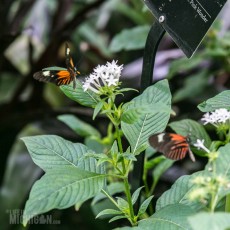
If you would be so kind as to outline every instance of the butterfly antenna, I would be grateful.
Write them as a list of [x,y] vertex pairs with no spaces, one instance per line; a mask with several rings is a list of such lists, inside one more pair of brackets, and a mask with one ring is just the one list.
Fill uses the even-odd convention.
[[195,157],[190,148],[189,149],[189,156],[190,158],[193,162],[197,161],[195,159]]

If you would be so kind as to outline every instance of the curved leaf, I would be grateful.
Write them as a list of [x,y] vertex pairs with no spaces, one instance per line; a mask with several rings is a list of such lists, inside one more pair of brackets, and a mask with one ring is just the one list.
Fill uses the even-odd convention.
[[195,210],[199,210],[203,208],[203,206],[200,202],[196,201],[191,201],[188,197],[189,194],[194,185],[194,184],[190,182],[196,177],[199,176],[205,176],[209,175],[210,177],[210,173],[205,171],[201,171],[193,174],[180,177],[172,186],[168,191],[164,192],[161,196],[157,201],[156,206],[156,210],[160,210],[168,205],[175,204],[181,204],[188,205]]
[[[131,150],[135,155],[146,149],[148,145],[147,141],[150,135],[155,133],[162,132],[165,128],[169,119],[170,115],[170,111],[168,112],[163,111],[163,112],[159,111],[158,113],[152,114],[146,114],[141,116],[138,121],[133,124],[128,124],[122,121],[121,126],[123,131],[131,146]],[[171,95],[169,87],[167,80],[162,80],[153,85],[149,87],[139,96],[135,98],[131,101],[130,106],[135,107],[140,107],[144,104],[148,104],[152,106],[157,105],[161,103],[167,106],[171,109]]]
[[83,158],[84,154],[90,150],[85,145],[78,143],[73,143],[55,135],[37,135],[39,136],[27,137],[23,137],[22,139],[25,143],[28,150],[34,162],[45,171],[56,169],[71,165],[81,169],[86,170],[92,172],[100,173],[104,173],[104,169],[103,164],[97,167],[95,159],[91,158],[86,158],[88,159]]
[[210,112],[216,110],[216,109],[225,108],[229,110],[230,110],[230,90],[226,90],[211,98],[205,101],[198,105],[199,110],[203,112]]
[[74,131],[74,132],[83,137],[93,136],[100,137],[100,133],[92,126],[81,120],[75,116],[70,114],[64,114],[66,115],[62,115],[58,116],[58,120],[62,121],[64,123]]
[[[166,105],[162,103],[148,104],[150,103],[144,103],[140,106],[138,107],[126,106],[129,108],[125,110],[121,117],[122,121],[126,123],[131,124],[135,123],[139,118],[145,114],[147,114],[152,115],[156,113],[163,112],[170,113],[171,110],[168,105]],[[131,103],[128,104],[131,105]]]
[[113,39],[109,47],[109,49],[113,52],[117,52],[123,50],[134,50],[144,48],[146,40],[147,35],[150,27],[145,25],[146,26],[138,26],[134,28],[130,29],[126,29],[122,30],[122,32],[116,35]]
[[174,205],[170,205],[164,208],[157,212],[145,221],[140,221],[138,226],[142,229],[152,229],[151,226],[154,226],[155,229],[168,230],[168,229],[173,230],[187,230],[191,229],[191,228],[188,222],[187,218],[196,213],[189,206],[178,204]]
[[84,106],[91,107],[93,107],[94,108],[97,104],[99,100],[98,95],[88,90],[85,92],[82,87],[82,83],[80,81],[76,80],[76,89],[74,89],[72,84],[60,86],[60,88],[65,95],[71,99],[75,101]]
[[225,230],[230,228],[230,214],[228,213],[220,212],[212,213],[202,212],[188,218],[188,222],[189,222],[193,230]]
[[39,180],[32,187],[28,201],[26,203],[25,210],[23,216],[23,223],[25,226],[29,219],[37,215],[48,211],[55,208],[59,209],[63,209],[71,206],[77,203],[81,203],[92,197],[98,193],[103,188],[106,175],[94,173],[82,170],[72,166],[65,166],[64,168],[60,168],[47,171],[47,173]]
[[[213,162],[207,164],[205,168],[207,170],[209,170],[214,167],[215,169],[215,174],[223,179],[223,180],[230,181],[230,144],[228,144],[224,146],[219,148],[218,150],[219,154],[217,159]],[[230,194],[230,188],[227,186],[225,186],[218,190],[219,201],[222,197],[223,197],[228,194]]]

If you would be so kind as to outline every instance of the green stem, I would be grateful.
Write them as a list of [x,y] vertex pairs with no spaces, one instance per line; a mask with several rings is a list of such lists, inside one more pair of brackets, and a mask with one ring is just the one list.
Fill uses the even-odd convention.
[[[117,136],[118,148],[120,153],[123,153],[123,149],[121,139],[119,127],[118,125],[115,125],[116,135]],[[123,174],[125,175],[126,170],[124,158],[122,158],[122,164]]]
[[114,199],[103,189],[101,190],[103,194],[104,193],[115,206],[120,210],[119,207]]
[[125,191],[126,195],[128,204],[129,204],[130,215],[130,219],[132,226],[138,225],[137,224],[136,220],[135,222],[134,214],[134,210],[133,208],[131,196],[129,183],[127,178],[124,179]]
[[216,192],[212,194],[211,202],[210,209],[211,212],[214,212],[218,201],[218,194],[217,196],[218,192],[217,190]]
[[123,153],[123,149],[121,139],[119,127],[118,125],[115,125],[116,134],[118,143],[118,147],[120,152]]
[[230,195],[229,193],[226,197],[225,210],[225,212],[228,212],[229,214],[230,210]]

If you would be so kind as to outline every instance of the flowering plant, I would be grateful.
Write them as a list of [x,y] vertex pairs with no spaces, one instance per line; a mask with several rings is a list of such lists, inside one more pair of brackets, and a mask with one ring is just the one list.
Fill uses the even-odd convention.
[[[84,82],[77,81],[76,90],[70,85],[60,86],[61,90],[71,99],[83,105],[94,109],[93,120],[100,114],[107,117],[109,121],[107,137],[102,138],[100,133],[91,126],[70,115],[63,115],[58,118],[86,139],[84,143],[73,143],[55,135],[45,135],[21,138],[25,143],[34,162],[45,171],[45,175],[35,183],[31,190],[29,198],[26,204],[23,218],[24,226],[34,216],[48,211],[55,208],[62,209],[75,205],[76,211],[88,199],[93,198],[92,206],[106,199],[112,204],[107,208],[103,208],[95,214],[97,219],[103,216],[110,216],[110,222],[122,219],[127,219],[131,225],[141,229],[150,229],[154,225],[156,229],[165,229],[177,225],[187,230],[187,226],[194,226],[200,217],[198,211],[206,218],[210,217],[200,211],[208,210],[212,212],[221,206],[224,198],[228,199],[230,178],[229,168],[230,158],[230,144],[227,144],[229,133],[229,112],[225,109],[214,111],[211,107],[217,102],[216,98],[199,105],[200,111],[210,112],[202,117],[203,124],[211,123],[216,127],[221,139],[215,142],[211,140],[203,125],[195,121],[187,119],[177,122],[172,122],[168,125],[175,131],[183,136],[187,136],[192,133],[191,138],[192,150],[199,155],[208,157],[208,163],[204,170],[178,179],[171,189],[165,192],[157,201],[155,211],[151,202],[159,178],[174,162],[162,156],[155,156],[153,149],[149,148],[148,139],[150,135],[163,132],[168,124],[171,112],[171,94],[167,80],[162,80],[147,88],[144,92],[127,103],[117,104],[117,96],[134,89],[126,88],[121,88],[121,72],[123,67],[113,61],[104,65],[96,67],[93,72]],[[144,164],[143,181],[144,186],[137,188],[134,192],[129,183],[129,176],[138,155],[145,151],[147,152]],[[146,177],[150,171],[153,175],[154,181],[149,184]],[[128,147],[124,148],[124,137],[128,142]],[[225,206],[228,211],[230,206],[226,199]],[[225,104],[220,99],[218,104]],[[138,204],[139,197],[142,202]]]

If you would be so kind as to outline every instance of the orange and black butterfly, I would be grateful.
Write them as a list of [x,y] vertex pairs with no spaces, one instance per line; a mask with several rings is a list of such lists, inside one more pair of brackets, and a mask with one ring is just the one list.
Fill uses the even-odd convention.
[[33,76],[36,80],[44,82],[50,82],[55,84],[58,86],[70,84],[73,80],[73,88],[76,88],[76,76],[80,74],[80,73],[75,66],[74,66],[72,57],[70,55],[70,49],[67,43],[66,42],[65,53],[66,58],[66,62],[67,70],[66,68],[56,67],[51,67],[42,69],[42,71],[36,72]]
[[189,140],[188,138],[178,134],[170,133],[162,132],[164,133],[160,133],[150,136],[149,139],[149,144],[158,151],[162,153],[168,158],[174,160],[180,160],[186,157],[187,152],[194,163],[195,159],[195,158],[190,148],[189,144]]

